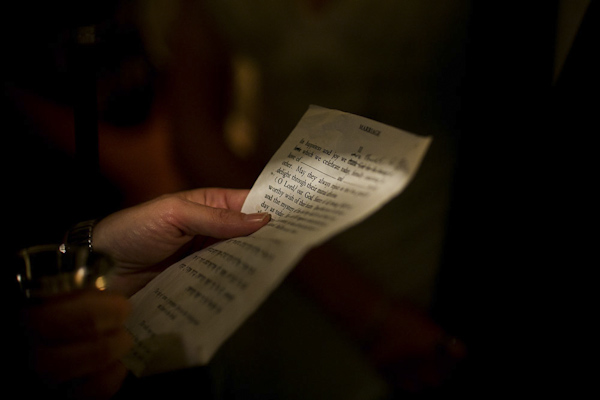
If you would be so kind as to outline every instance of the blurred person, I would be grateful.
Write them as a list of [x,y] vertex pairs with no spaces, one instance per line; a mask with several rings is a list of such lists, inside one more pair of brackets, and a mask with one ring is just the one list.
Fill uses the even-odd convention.
[[[193,184],[246,187],[252,184],[264,164],[283,139],[281,132],[291,131],[290,116],[305,101],[327,100],[325,105],[353,112],[368,103],[367,109],[378,113],[373,103],[379,103],[383,94],[371,90],[386,76],[399,78],[390,66],[381,65],[380,60],[390,60],[385,50],[373,50],[374,60],[356,49],[378,49],[372,42],[346,31],[362,11],[372,11],[371,19],[392,7],[383,2],[348,3],[339,1],[293,2],[258,6],[240,2],[235,5],[206,1],[164,2],[166,11],[175,7],[172,30],[168,30],[169,46],[157,46],[165,60],[166,96],[176,162],[182,177]],[[367,356],[364,376],[353,381],[353,386],[339,387],[348,380],[343,371],[352,370],[332,361],[350,354],[353,350],[325,348],[317,361],[308,356],[301,363],[330,365],[340,371],[327,385],[317,381],[302,385],[305,394],[312,393],[310,387],[341,398],[361,385],[377,386],[367,371],[374,365],[394,389],[412,392],[438,387],[448,378],[465,353],[462,343],[448,335],[428,314],[425,305],[417,304],[395,288],[385,287],[373,277],[371,265],[361,267],[358,260],[329,244],[310,252],[292,272],[282,291],[299,289],[309,302],[315,302],[344,334],[322,335],[316,342],[329,343],[350,338]],[[238,366],[240,377],[230,379],[240,390],[239,396],[254,389],[271,393],[269,371],[289,371],[290,377],[281,380],[277,388],[295,384],[294,372],[300,374],[299,356],[259,367],[246,360],[288,354],[281,349],[309,336],[305,327],[292,338],[283,334],[271,341],[271,346],[253,346],[254,350],[236,348],[235,340],[244,335],[255,336],[255,342],[265,340],[260,327],[276,324],[267,313],[278,312],[267,305],[257,318],[256,329],[251,323],[234,339],[226,361]],[[429,164],[426,178],[420,178],[420,190],[426,192],[430,201],[413,205],[406,235],[422,234],[405,243],[417,242],[429,251],[438,236],[438,218],[442,219],[451,173],[452,141],[441,135],[435,141],[435,158],[441,165]],[[422,113],[423,126],[431,131],[441,117],[433,113],[448,93],[434,90],[405,102],[413,108],[408,114]],[[359,258],[368,260],[376,252],[387,262],[374,266],[380,271],[400,270],[406,256],[414,257],[412,252],[401,253],[399,258],[387,254],[390,238],[376,244]],[[436,74],[436,68],[424,62],[435,53],[423,44],[424,50],[412,59],[410,74],[420,81]],[[428,26],[426,31],[412,23],[406,32],[426,37],[450,28],[461,33],[461,27],[449,27],[454,16],[445,21],[443,11],[436,11],[435,15],[441,26]],[[381,31],[374,25],[361,25],[387,50]],[[422,18],[428,8],[406,5],[409,14]],[[433,251],[413,262],[418,267],[437,254]],[[389,40],[393,43],[417,39],[408,36]],[[310,321],[316,317],[306,314],[302,316]],[[427,229],[433,220],[433,234]],[[365,235],[359,235],[361,242],[367,242]],[[294,303],[280,303],[284,309]],[[452,63],[443,66],[452,72]],[[383,32],[393,32],[388,24]],[[386,75],[377,72],[385,67]]]
[[[103,209],[107,204],[97,195],[118,192],[115,197],[124,196],[128,203],[177,189],[197,186],[198,182],[230,187],[249,187],[276,143],[256,147],[260,154],[240,156],[231,150],[222,135],[235,100],[230,97],[232,65],[228,46],[213,29],[209,14],[200,15],[203,24],[197,24],[198,13],[194,2],[184,1],[176,17],[178,30],[173,41],[173,58],[163,67],[166,96],[156,102],[173,113],[165,126],[145,123],[153,120],[152,115],[131,112],[130,106],[136,104],[135,96],[128,101],[122,101],[113,109],[116,113],[101,112],[101,164],[109,179],[109,191],[98,190],[97,181],[106,177],[96,177],[89,192],[82,192],[82,183],[91,184],[89,177],[77,170],[76,178],[66,185],[69,202],[58,206],[61,211],[67,209],[72,202],[76,209],[85,209],[85,204],[73,200],[81,196]],[[308,255],[292,275],[296,283],[342,325],[344,333],[361,345],[394,385],[411,390],[440,383],[464,352],[460,343],[450,338],[420,308],[392,298],[376,284],[355,271],[350,263],[327,250],[320,249]],[[19,98],[18,108],[30,127],[62,152],[69,147],[72,129],[64,126],[72,117],[67,100],[66,107],[56,107],[57,102],[44,98],[41,103],[28,95]],[[28,181],[22,196],[35,199],[35,185]],[[47,93],[51,96],[61,92],[60,82],[49,78],[45,83],[55,83]],[[52,208],[49,204],[39,209],[40,215],[50,215]],[[31,83],[27,78],[36,75],[28,70],[19,81]],[[169,154],[171,139],[177,150],[176,157]],[[55,185],[51,177],[45,178],[50,191]],[[33,168],[38,176],[43,160]],[[172,163],[183,163],[181,168],[174,170]],[[229,388],[232,392],[243,387],[243,381],[236,387]],[[128,100],[122,93],[112,99]],[[152,128],[159,130],[157,136],[153,136]],[[147,102],[148,92],[140,100]],[[203,35],[191,27],[201,28]],[[47,76],[40,76],[42,84]],[[151,146],[143,147],[150,140]],[[175,133],[171,136],[171,124]],[[135,142],[131,138],[144,139]],[[240,337],[249,331],[243,330]]]

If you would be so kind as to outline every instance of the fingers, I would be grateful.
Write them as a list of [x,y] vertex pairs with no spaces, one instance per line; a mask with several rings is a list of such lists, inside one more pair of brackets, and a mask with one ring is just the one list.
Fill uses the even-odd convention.
[[[225,208],[218,208],[189,201],[179,207],[173,209],[173,213],[171,223],[176,224],[186,235],[191,236],[199,235],[212,237],[218,239],[249,235],[259,229],[270,221],[270,215],[265,213],[253,214],[244,214],[234,210]],[[232,200],[239,201],[239,198]],[[225,199],[220,199],[220,201],[225,201]]]
[[145,262],[150,257],[155,264],[197,235],[207,236],[219,239],[248,235],[268,223],[270,217],[265,214],[254,214],[246,215],[239,212],[249,192],[248,190],[210,188],[179,192],[173,195],[166,195],[148,202],[113,214],[100,221],[94,229],[94,247],[100,252],[111,255],[114,259],[125,259],[131,262],[131,255],[135,256],[137,262]]
[[73,379],[96,374],[103,371],[116,362],[128,352],[133,345],[133,339],[123,328],[111,333],[98,337],[62,345],[50,345],[37,347],[33,369],[45,382],[63,382]]
[[201,188],[180,193],[183,197],[193,202],[211,207],[228,209],[236,211],[240,211],[249,192],[247,189],[234,189],[212,188]]
[[66,295],[29,308],[23,311],[22,322],[26,335],[29,340],[29,369],[44,382],[54,384],[94,374],[104,370],[116,362],[129,351],[134,341],[122,325],[130,310],[129,304],[124,297],[112,294],[91,291]]
[[98,337],[115,329],[120,328],[129,314],[131,306],[125,297],[109,293],[93,291],[85,292],[67,295],[26,310],[24,317],[27,325],[30,330],[37,333],[37,340],[46,343],[55,344],[90,337]]
[[177,258],[192,249],[207,238],[222,239],[249,235],[267,224],[270,220],[269,214],[244,214],[239,211],[248,194],[249,190],[217,189],[197,189],[163,196],[139,205],[116,212],[99,221],[94,230],[94,250],[111,257],[116,266],[116,275],[111,284],[112,289],[130,295],[144,285]]

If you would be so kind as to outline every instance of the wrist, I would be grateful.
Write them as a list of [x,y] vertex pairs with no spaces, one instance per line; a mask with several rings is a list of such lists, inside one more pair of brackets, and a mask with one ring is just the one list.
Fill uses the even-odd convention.
[[93,232],[98,220],[94,219],[80,222],[68,230],[65,235],[63,242],[60,247],[60,251],[64,253],[74,248],[87,248],[90,254],[94,251]]

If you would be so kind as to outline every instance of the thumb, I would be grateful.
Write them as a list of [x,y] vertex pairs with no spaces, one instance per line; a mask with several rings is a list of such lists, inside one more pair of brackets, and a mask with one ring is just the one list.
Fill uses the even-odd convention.
[[189,202],[186,207],[179,208],[180,214],[180,229],[186,234],[190,236],[201,235],[221,239],[248,235],[256,231],[268,223],[271,219],[269,213],[261,213],[247,214],[229,209],[209,207],[197,203]]

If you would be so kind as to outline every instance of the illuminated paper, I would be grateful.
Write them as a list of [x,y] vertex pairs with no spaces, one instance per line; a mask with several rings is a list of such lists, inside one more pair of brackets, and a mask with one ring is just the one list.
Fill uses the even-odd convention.
[[285,277],[307,251],[370,216],[404,189],[416,172],[432,140],[366,118],[312,105],[258,177],[242,209],[244,213],[267,212],[273,217],[268,225],[251,235],[223,241],[193,254],[168,268],[132,297],[133,312],[126,325],[136,340],[135,348],[123,361],[128,368],[140,376],[207,364],[222,344],[260,305]]

